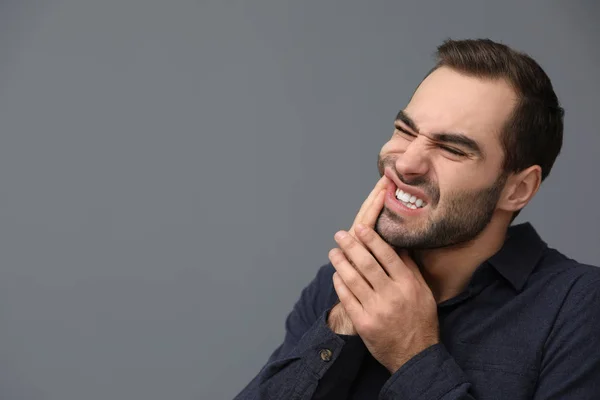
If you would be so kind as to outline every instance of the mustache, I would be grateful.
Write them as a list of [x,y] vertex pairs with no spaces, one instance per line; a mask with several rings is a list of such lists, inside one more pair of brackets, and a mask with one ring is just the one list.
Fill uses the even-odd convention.
[[426,176],[418,176],[411,179],[408,179],[397,171],[395,167],[396,158],[392,157],[378,158],[378,169],[381,177],[384,175],[384,170],[388,167],[396,176],[398,180],[409,186],[419,187],[425,193],[430,197],[432,205],[435,205],[439,202],[440,194],[439,188]]

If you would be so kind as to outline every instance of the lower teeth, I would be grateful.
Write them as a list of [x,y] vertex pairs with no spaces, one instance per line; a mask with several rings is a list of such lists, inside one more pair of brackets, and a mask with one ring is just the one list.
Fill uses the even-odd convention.
[[401,203],[407,207],[413,209],[415,209],[420,208],[418,207],[412,203],[403,201],[398,199]]

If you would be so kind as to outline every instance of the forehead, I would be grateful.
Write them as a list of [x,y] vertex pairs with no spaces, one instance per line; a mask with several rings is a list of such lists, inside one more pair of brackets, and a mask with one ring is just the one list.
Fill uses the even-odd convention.
[[463,75],[447,67],[441,67],[433,72],[419,85],[405,111],[414,121],[422,134],[432,134],[444,132],[461,133],[475,140],[490,153],[493,149],[500,150],[498,134],[506,121],[510,116],[516,102],[516,93],[505,80],[494,80],[484,79]]

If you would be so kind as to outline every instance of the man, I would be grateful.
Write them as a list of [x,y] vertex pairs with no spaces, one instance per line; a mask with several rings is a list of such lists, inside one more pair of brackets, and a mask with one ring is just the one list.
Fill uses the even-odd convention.
[[563,112],[547,75],[532,58],[489,40],[447,41],[437,49],[438,64],[419,85],[406,108],[398,112],[392,137],[382,148],[379,157],[380,180],[361,208],[351,228],[334,235],[339,247],[329,253],[330,264],[324,265],[303,292],[286,321],[286,337],[257,376],[235,399],[401,399],[405,400],[498,399],[600,399],[600,269],[580,264],[545,245],[530,224],[509,226],[516,215],[530,201],[549,172],[562,146]]

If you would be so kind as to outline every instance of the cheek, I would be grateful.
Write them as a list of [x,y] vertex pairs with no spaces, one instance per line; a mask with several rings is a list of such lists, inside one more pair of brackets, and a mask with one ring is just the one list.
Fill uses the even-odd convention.
[[391,141],[387,141],[382,147],[379,154],[381,158],[388,154],[392,152],[392,148],[393,148]]
[[386,155],[392,153],[400,153],[406,150],[407,144],[406,139],[393,135],[382,147],[380,151],[380,156]]
[[384,173],[383,168],[384,167],[383,163],[388,162],[392,161],[390,160],[395,160],[393,147],[395,147],[390,143],[392,142],[387,142],[387,143],[383,145],[378,155],[378,168],[381,176]]
[[459,168],[454,175],[454,179],[457,187],[467,186],[468,187],[478,187],[482,185],[486,180],[486,175],[481,167],[475,165],[465,168]]
[[440,168],[436,169],[438,177],[438,182],[440,193],[440,202],[444,203],[446,197],[461,193],[478,191],[482,189],[487,188],[495,182],[497,171],[492,171],[486,170],[483,166],[466,164],[460,165],[448,165],[440,166]]

